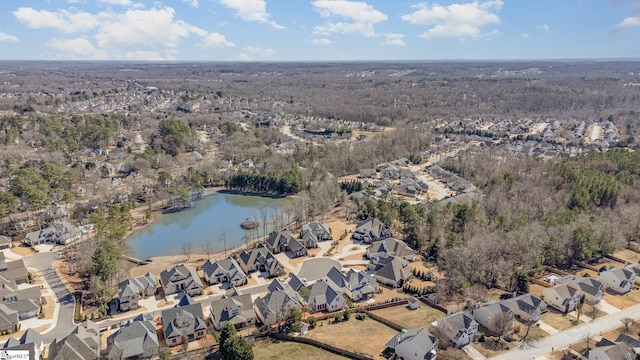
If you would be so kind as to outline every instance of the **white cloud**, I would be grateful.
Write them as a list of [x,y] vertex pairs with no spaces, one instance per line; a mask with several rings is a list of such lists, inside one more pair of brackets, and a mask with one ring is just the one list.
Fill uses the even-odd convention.
[[332,44],[332,41],[330,39],[324,38],[315,38],[311,40],[312,43],[318,45],[328,45]]
[[181,0],[194,8],[198,8],[199,6],[199,0]]
[[237,59],[241,61],[250,61],[252,60],[250,56],[249,55],[245,53],[242,53],[238,55]]
[[20,40],[19,41],[18,37],[4,33],[5,32],[0,32],[0,42],[19,42]]
[[243,61],[266,60],[271,58],[275,55],[276,51],[270,48],[262,49],[261,47],[253,46],[248,46],[242,49],[244,52],[239,54],[237,57],[238,60]]
[[24,8],[20,7],[12,13],[17,19],[28,27],[34,29],[52,28],[65,33],[74,33],[86,31],[94,28],[99,25],[98,16],[85,12],[77,12],[73,13],[66,10],[59,10],[55,12],[44,10],[36,10],[32,8]]
[[82,37],[69,39],[62,39],[54,38],[49,41],[46,45],[63,53],[63,57],[67,59],[84,59],[101,60],[106,59],[109,57],[108,53],[101,49],[97,49],[90,41]]
[[445,6],[436,4],[432,5],[421,3],[412,6],[416,11],[402,16],[403,20],[415,25],[432,26],[427,31],[419,36],[428,39],[433,39],[449,37],[455,37],[463,39],[468,38],[477,38],[483,35],[482,28],[488,25],[495,25],[500,23],[500,19],[497,13],[501,8],[503,4],[503,0],[491,0],[487,1],[476,1],[462,4],[456,3]]
[[97,0],[101,3],[103,3],[111,5],[128,6],[132,4],[131,0]]
[[619,23],[613,27],[612,31],[625,31],[630,30],[636,27],[640,27],[640,16],[635,16],[637,17],[628,17],[624,19]]
[[543,33],[548,34],[550,32],[550,28],[548,24],[539,24],[541,25],[537,25],[536,28],[540,29]]
[[121,12],[105,11],[94,14],[83,12],[72,12],[65,10],[50,11],[27,8],[20,8],[13,13],[17,19],[32,29],[54,29],[66,34],[79,33],[83,35],[74,39],[52,39],[47,46],[62,51],[72,51],[73,56],[85,56],[89,58],[101,58],[105,53],[112,59],[124,58],[129,59],[141,59],[148,55],[147,60],[172,59],[177,52],[177,48],[182,41],[194,35],[201,39],[197,46],[205,48],[226,48],[235,47],[235,44],[227,40],[224,35],[215,32],[210,33],[205,30],[174,18],[175,10],[170,7],[143,9],[133,6]]
[[268,24],[277,29],[284,29],[285,27],[270,19],[270,14],[266,10],[266,0],[219,0],[223,5],[231,9],[235,10],[238,16],[245,21],[253,21]]
[[315,9],[323,18],[337,18],[347,20],[343,22],[329,22],[324,25],[316,26],[314,33],[321,35],[330,35],[336,33],[354,33],[366,36],[371,37],[376,35],[374,24],[387,20],[387,15],[377,10],[371,5],[365,2],[358,1],[338,0],[317,0],[312,2]]
[[381,43],[387,45],[404,46],[405,44],[403,40],[403,39],[405,35],[403,34],[390,33],[384,34],[385,38],[385,40]]
[[529,38],[529,34],[525,33],[522,33],[521,35],[524,39],[528,39]]

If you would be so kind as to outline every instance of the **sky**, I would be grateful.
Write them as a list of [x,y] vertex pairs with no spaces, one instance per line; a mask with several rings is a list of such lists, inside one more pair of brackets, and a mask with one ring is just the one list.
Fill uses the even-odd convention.
[[415,0],[170,0],[161,1],[132,0],[0,0],[0,60],[236,61],[322,61],[413,60],[562,59],[640,58],[640,0],[438,0],[422,2]]

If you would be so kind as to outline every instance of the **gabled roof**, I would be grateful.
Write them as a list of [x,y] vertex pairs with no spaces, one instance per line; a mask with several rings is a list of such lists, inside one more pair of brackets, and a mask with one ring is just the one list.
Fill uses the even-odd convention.
[[127,279],[123,281],[118,284],[118,293],[120,298],[133,295],[142,293],[148,288],[156,288],[156,280],[154,275],[149,272],[143,276],[131,279]]
[[319,221],[312,221],[302,225],[301,232],[301,233],[305,233],[306,231],[310,231],[314,233],[325,233],[330,234],[331,232],[327,224],[323,222]]
[[281,290],[274,290],[276,291],[271,291],[261,298],[257,298],[254,302],[255,307],[255,311],[260,313],[263,319],[267,319],[270,314],[277,315],[285,308],[286,304],[291,301],[295,303],[299,307],[301,307],[300,303],[296,294],[291,294],[287,291]]
[[155,327],[153,320],[142,320],[140,321],[130,321],[125,326],[121,326],[119,330],[110,336],[108,341],[109,345],[109,358],[128,358],[142,355],[146,350],[159,348],[159,343]]
[[[251,319],[254,319],[256,315],[253,309],[253,302],[250,294],[229,297],[224,296],[220,299],[212,301],[211,306],[211,312],[214,322],[219,324],[225,322],[230,322],[234,325],[244,323]],[[231,311],[238,308],[239,312],[237,315],[233,315]]]
[[13,327],[14,325],[18,323],[18,314],[16,311],[12,310],[9,308],[4,304],[0,304],[0,328],[4,328]]
[[207,260],[203,266],[203,270],[206,277],[210,277],[219,270],[227,274],[227,278],[234,279],[246,277],[240,266],[234,258],[228,256],[228,258],[214,262]]
[[206,325],[203,314],[202,307],[199,303],[193,303],[186,293],[180,301],[186,305],[177,304],[174,308],[165,310],[161,312],[162,326],[165,338],[169,338],[177,335],[181,335],[183,329],[186,334],[192,334],[199,330],[206,329]]
[[288,229],[284,229],[277,232],[275,231],[270,233],[265,241],[265,243],[269,245],[269,247],[274,248],[281,245],[286,245],[290,243],[295,237]]
[[376,268],[375,275],[381,278],[387,279],[397,283],[400,280],[406,280],[412,276],[412,272],[408,266],[407,267],[407,262],[397,257],[388,257],[389,261],[385,262],[382,266]]
[[416,350],[420,351],[420,354],[426,354],[434,348],[437,343],[437,338],[424,328],[414,328],[416,329],[403,330],[396,335],[395,335],[385,344],[385,348],[390,348],[394,349],[401,344],[410,343]]
[[292,273],[289,274],[289,279],[288,283],[291,288],[296,291],[297,291],[304,286],[305,286],[305,283],[296,275]]
[[615,342],[617,343],[621,343],[620,342],[624,343],[631,348],[640,348],[640,340],[637,339],[630,336],[626,334],[621,334],[616,338]]
[[257,264],[264,264],[270,272],[278,268],[282,268],[282,266],[279,262],[274,256],[263,244],[259,244],[256,248],[249,251],[243,251],[239,256],[241,263],[248,267],[253,266]]
[[518,309],[525,312],[531,314],[541,307],[539,305],[543,304],[543,300],[536,295],[527,293],[510,299],[505,300],[501,303],[513,310]]
[[34,329],[28,328],[19,339],[17,339],[10,337],[5,343],[3,347],[5,348],[10,347],[32,343],[38,345],[43,344],[43,336]]
[[606,355],[608,360],[625,360],[630,357],[635,359],[635,354],[631,348],[624,343],[617,343],[607,342],[612,344],[610,345],[598,346],[592,349],[591,352],[602,352]]
[[49,352],[49,359],[54,360],[60,359],[67,360],[73,359],[88,360],[97,358],[100,346],[97,324],[87,320],[83,324],[76,326],[70,335],[59,341],[57,339],[50,345]]
[[415,251],[409,247],[406,243],[391,237],[390,237],[377,241],[370,245],[367,249],[371,254],[383,252],[394,256],[401,257],[415,255]]
[[606,273],[612,275],[616,278],[622,282],[623,281],[628,281],[635,277],[635,273],[631,270],[626,268],[614,268],[606,271],[604,271],[599,275],[601,276]]
[[473,321],[475,322],[472,315],[467,311],[459,312],[437,320],[439,328],[441,322],[448,324],[448,328],[452,330],[454,333],[458,333],[460,330],[464,330],[469,328]]
[[186,279],[190,279],[189,285],[193,282],[200,287],[204,287],[199,277],[195,268],[189,265],[179,264],[170,269],[165,270],[161,272],[160,276],[163,287],[164,286],[169,283],[171,278],[177,273]]
[[334,301],[336,297],[342,296],[342,291],[338,288],[331,286],[330,282],[319,280],[308,287],[310,291],[309,290],[309,294],[305,300],[307,303],[322,304],[330,304]]
[[555,280],[557,284],[572,284],[576,286],[580,291],[591,296],[596,296],[599,292],[603,291],[604,286],[600,281],[594,278],[588,277],[581,277],[572,275],[568,275]]
[[382,233],[386,231],[386,226],[383,222],[376,218],[369,217],[358,225],[354,231],[355,233],[368,234],[372,235],[374,238],[378,238],[382,237]]

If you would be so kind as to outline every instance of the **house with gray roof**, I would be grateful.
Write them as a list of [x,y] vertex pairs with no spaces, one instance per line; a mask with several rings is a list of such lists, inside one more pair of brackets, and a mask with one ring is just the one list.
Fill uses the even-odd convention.
[[562,284],[543,289],[543,299],[548,305],[562,312],[567,313],[575,310],[580,303],[584,301],[582,292],[572,285],[566,284]]
[[[271,232],[265,241],[267,248],[274,254],[285,252],[290,252],[295,257],[307,256],[307,249],[303,243],[302,239],[298,239],[287,229],[276,231]],[[317,247],[317,242],[310,241],[313,240],[308,238],[310,247]]]
[[401,258],[408,261],[415,261],[417,256],[414,250],[410,248],[407,244],[391,237],[389,237],[373,243],[367,247],[366,252],[367,257],[374,262],[381,257],[386,257],[393,256]]
[[538,322],[542,313],[544,313],[547,309],[547,305],[541,298],[534,294],[527,293],[502,301],[502,303],[510,309],[514,313],[516,317],[524,321],[534,323]]
[[359,176],[359,178],[377,178],[377,174],[376,169],[360,169]]
[[640,340],[623,333],[622,333],[616,338],[615,343],[621,343],[619,342],[625,343],[628,347],[632,349],[636,355],[640,355]]
[[459,347],[469,344],[477,333],[478,329],[478,324],[470,313],[465,311],[453,314],[438,319],[437,321],[436,328],[447,338]]
[[189,265],[179,264],[172,268],[161,272],[160,277],[160,283],[164,291],[165,296],[171,294],[180,292],[184,292],[190,296],[202,295],[203,291],[203,284],[195,268]]
[[201,305],[193,300],[188,294],[183,294],[178,304],[173,308],[161,311],[162,330],[168,347],[171,347],[202,338],[206,336],[207,328]]
[[256,314],[253,308],[253,302],[250,294],[246,294],[228,297],[224,296],[217,300],[212,300],[210,310],[211,320],[215,329],[220,331],[225,323],[230,322],[237,330],[249,326],[256,324]]
[[636,358],[636,354],[628,345],[623,342],[613,342],[605,338],[600,341],[596,343],[595,347],[589,351],[588,358],[590,360],[632,360]]
[[330,281],[335,287],[339,288],[350,298],[354,301],[367,300],[373,298],[378,289],[378,284],[374,277],[363,271],[356,271],[352,268],[345,274],[336,267],[332,267],[327,275],[327,281]]
[[0,235],[0,250],[4,249],[8,249],[11,248],[12,244],[12,242],[11,238],[6,236]]
[[158,355],[159,349],[159,342],[155,327],[155,323],[151,314],[142,314],[128,321],[120,326],[118,330],[107,338],[107,345],[106,356],[109,360],[132,359],[149,359]]
[[75,241],[81,238],[81,234],[80,228],[66,221],[58,221],[43,229],[28,233],[26,236],[26,242],[31,246],[48,243],[65,245]]
[[257,317],[262,324],[269,326],[283,321],[293,308],[300,310],[302,307],[299,296],[287,283],[274,280],[269,287],[269,292],[263,297],[258,297],[254,302],[253,306]]
[[16,331],[19,320],[19,316],[17,311],[10,309],[6,304],[0,304],[0,331],[8,331],[6,330]]
[[332,239],[331,230],[326,223],[319,221],[312,221],[302,225],[300,238],[302,239],[304,244],[308,249],[307,243],[311,244],[315,243],[315,247],[317,247],[317,243],[321,241],[331,241]]
[[209,258],[203,266],[203,270],[205,279],[209,284],[228,283],[234,286],[241,286],[246,284],[248,280],[246,275],[236,260],[232,256],[225,259],[213,262]]
[[370,217],[365,220],[359,223],[355,229],[352,238],[356,240],[360,240],[365,243],[370,243],[389,237],[391,235],[385,224],[377,218]]
[[346,305],[342,290],[336,286],[331,282],[323,280],[319,280],[307,287],[308,291],[308,295],[304,299],[308,305],[309,311],[313,313],[322,311],[327,312],[333,312],[342,310]]
[[239,256],[239,264],[244,272],[247,274],[256,271],[263,272],[267,272],[269,277],[275,277],[284,274],[284,269],[282,265],[274,256],[272,252],[263,244],[259,244],[256,248],[248,251],[243,251]]
[[384,258],[380,258],[374,266],[375,271],[373,276],[377,281],[380,284],[386,285],[395,288],[401,287],[407,282],[413,278],[413,273],[411,269],[408,265],[408,262],[400,258],[392,256]]
[[139,308],[138,303],[140,299],[146,298],[155,294],[157,287],[157,283],[155,277],[152,273],[148,273],[143,276],[131,279],[124,280],[118,284],[118,305],[120,311],[127,311]]
[[612,268],[614,269],[607,270],[600,273],[599,279],[606,288],[611,291],[615,292],[619,294],[625,294],[631,291],[635,282],[636,278],[635,272],[627,268]]
[[16,350],[29,351],[29,360],[38,360],[42,358],[42,354],[44,350],[44,343],[42,335],[35,330],[31,329],[27,329],[19,339],[11,337],[4,343],[2,349],[7,350]]
[[390,339],[385,345],[385,354],[389,354],[391,356],[395,355],[396,358],[406,360],[435,360],[436,358],[438,339],[427,330],[424,328],[415,328],[413,329],[404,329]]
[[50,345],[48,359],[51,360],[91,360],[98,359],[101,344],[99,337],[98,325],[88,320],[82,324],[75,327],[71,334],[61,340],[55,339]]
[[4,253],[0,251],[0,275],[6,279],[13,280],[17,284],[28,283],[28,272],[23,259],[20,259],[12,261],[6,261]]
[[501,303],[493,303],[488,305],[475,310],[474,309],[473,315],[474,319],[478,324],[483,326],[493,333],[496,334],[498,330],[496,319],[499,314],[506,314],[510,320],[511,324],[508,328],[512,327],[515,320],[515,316],[513,312],[510,308],[505,305]]
[[594,305],[599,302],[602,298],[605,290],[605,288],[602,282],[594,278],[590,277],[581,277],[572,275],[568,275],[559,278],[555,280],[555,284],[567,284],[571,285],[580,290],[585,297],[585,302],[590,305]]

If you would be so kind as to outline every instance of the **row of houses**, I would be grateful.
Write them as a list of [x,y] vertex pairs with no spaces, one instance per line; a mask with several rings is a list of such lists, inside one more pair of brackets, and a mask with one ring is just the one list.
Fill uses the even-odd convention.
[[6,261],[4,253],[0,251],[0,331],[5,331],[9,330],[14,331],[19,327],[19,321],[37,316],[40,311],[42,302],[40,285],[29,285],[29,275],[25,265],[22,259],[11,261]]

